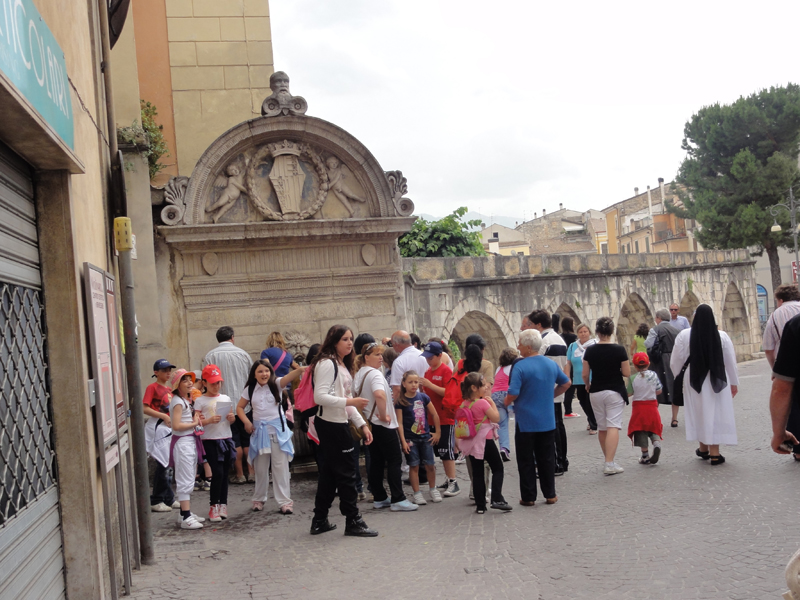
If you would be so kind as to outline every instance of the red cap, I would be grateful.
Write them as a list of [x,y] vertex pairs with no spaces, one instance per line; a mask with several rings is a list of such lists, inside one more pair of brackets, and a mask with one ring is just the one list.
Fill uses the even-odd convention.
[[202,373],[202,379],[209,383],[214,383],[224,381],[219,367],[213,364],[210,364],[203,368]]
[[647,353],[643,352],[635,353],[632,360],[634,365],[640,367],[645,366],[649,366],[650,362]]

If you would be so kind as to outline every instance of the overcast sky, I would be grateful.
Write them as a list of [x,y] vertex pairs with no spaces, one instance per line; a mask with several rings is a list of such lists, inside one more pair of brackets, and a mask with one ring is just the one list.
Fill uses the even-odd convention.
[[289,73],[292,92],[308,100],[308,114],[333,122],[351,133],[369,148],[384,170],[403,170],[417,212],[443,216],[461,205],[480,213],[530,219],[534,212],[557,210],[559,203],[576,210],[600,209],[631,196],[635,187],[657,186],[658,176],[672,181],[684,156],[681,146],[684,123],[704,105],[729,102],[765,87],[800,81],[797,23],[800,19],[800,2],[673,1],[665,3],[412,0],[270,0],[275,68]]

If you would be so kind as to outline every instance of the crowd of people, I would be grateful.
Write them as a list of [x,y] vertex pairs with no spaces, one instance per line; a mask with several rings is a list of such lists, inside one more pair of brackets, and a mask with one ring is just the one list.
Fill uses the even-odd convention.
[[[478,332],[469,336],[458,360],[444,340],[432,338],[426,343],[402,330],[380,340],[342,325],[332,326],[321,344],[314,344],[305,356],[291,356],[280,333],[272,332],[258,361],[234,344],[234,330],[224,326],[217,331],[218,346],[206,355],[201,373],[179,369],[163,358],[153,365],[156,381],[147,388],[143,401],[148,420],[148,450],[156,465],[150,506],[156,513],[180,509],[180,527],[199,530],[206,519],[215,522],[227,519],[228,483],[255,482],[252,510],[265,510],[270,481],[280,514],[293,514],[289,468],[294,456],[293,429],[298,426],[311,443],[319,473],[311,531],[314,536],[337,528],[327,517],[337,495],[347,535],[369,537],[378,534],[364,522],[358,503],[368,499],[361,477],[360,454],[365,454],[368,490],[374,508],[407,513],[461,494],[455,464],[466,461],[476,513],[513,510],[503,494],[504,464],[515,458],[520,479],[519,505],[534,506],[540,490],[547,505],[558,502],[555,480],[569,470],[568,447],[564,418],[579,417],[571,406],[576,396],[586,417],[588,434],[597,435],[607,477],[625,472],[615,459],[626,404],[633,403],[626,434],[641,451],[640,465],[655,465],[662,459],[662,425],[658,404],[672,405],[671,426],[676,427],[682,405],[687,440],[697,441],[696,456],[714,466],[726,462],[719,446],[737,444],[733,402],[739,388],[734,344],[718,326],[712,307],[701,303],[690,322],[675,305],[656,311],[654,327],[641,324],[629,349],[614,342],[615,324],[608,316],[597,319],[594,328],[537,309],[522,319],[517,347],[501,351],[497,368],[484,356],[486,343]],[[795,286],[781,286],[775,294],[780,304],[766,327],[764,347],[775,374],[771,403],[775,451],[800,457],[800,416],[792,407],[798,403],[796,342],[800,333],[800,297]],[[192,513],[190,500],[193,490],[209,492],[208,517]],[[443,465],[444,480],[437,485],[435,458]],[[174,475],[175,493],[170,480],[170,467]],[[510,423],[515,429],[512,449]],[[403,484],[412,487],[407,497]]]

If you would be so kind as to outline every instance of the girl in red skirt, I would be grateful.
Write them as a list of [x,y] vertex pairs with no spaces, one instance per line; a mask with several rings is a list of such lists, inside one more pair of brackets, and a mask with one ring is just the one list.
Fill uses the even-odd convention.
[[[632,361],[637,372],[630,378],[627,389],[632,402],[632,414],[629,422],[628,435],[632,440],[634,445],[640,447],[642,454],[639,464],[656,464],[660,458],[662,437],[662,424],[658,408],[657,395],[662,394],[662,386],[657,374],[649,369],[649,358],[645,352],[635,353]],[[653,441],[653,454],[649,454],[649,441]]]

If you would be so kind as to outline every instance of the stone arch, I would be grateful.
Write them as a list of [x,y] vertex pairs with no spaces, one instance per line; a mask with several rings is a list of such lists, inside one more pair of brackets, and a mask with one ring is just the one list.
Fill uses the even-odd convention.
[[646,302],[639,294],[634,292],[629,295],[623,304],[620,310],[619,316],[616,322],[616,337],[617,343],[621,344],[628,350],[633,340],[633,337],[640,323],[646,323],[652,327],[654,324],[654,318],[652,313]]
[[687,291],[682,298],[679,304],[679,315],[686,317],[691,324],[696,309],[700,302],[696,295],[690,290]]
[[[470,333],[478,333],[482,335],[488,344],[484,356],[497,367],[497,360],[503,349],[509,346],[516,347],[514,333],[515,329],[510,326],[507,316],[493,303],[485,300],[477,303],[474,298],[467,298],[458,303],[448,314],[442,329],[442,336],[445,340],[454,339],[462,352],[464,348],[463,342]],[[492,344],[486,333],[491,334]],[[475,328],[465,332],[470,326]],[[457,329],[460,323],[461,327]]]
[[751,341],[749,321],[745,303],[737,286],[732,280],[727,287],[723,304],[722,312],[721,327],[729,336],[735,348],[749,347]]
[[550,310],[551,314],[558,314],[561,318],[568,317],[572,318],[574,322],[574,326],[577,327],[581,323],[581,319],[577,314],[567,302],[561,302],[554,310]]
[[498,360],[501,353],[509,345],[502,330],[495,320],[484,313],[477,311],[470,311],[458,321],[450,334],[450,339],[454,340],[463,354],[467,337],[474,333],[478,333],[484,338],[486,345],[484,352],[484,358],[491,361],[494,366],[498,366]]

